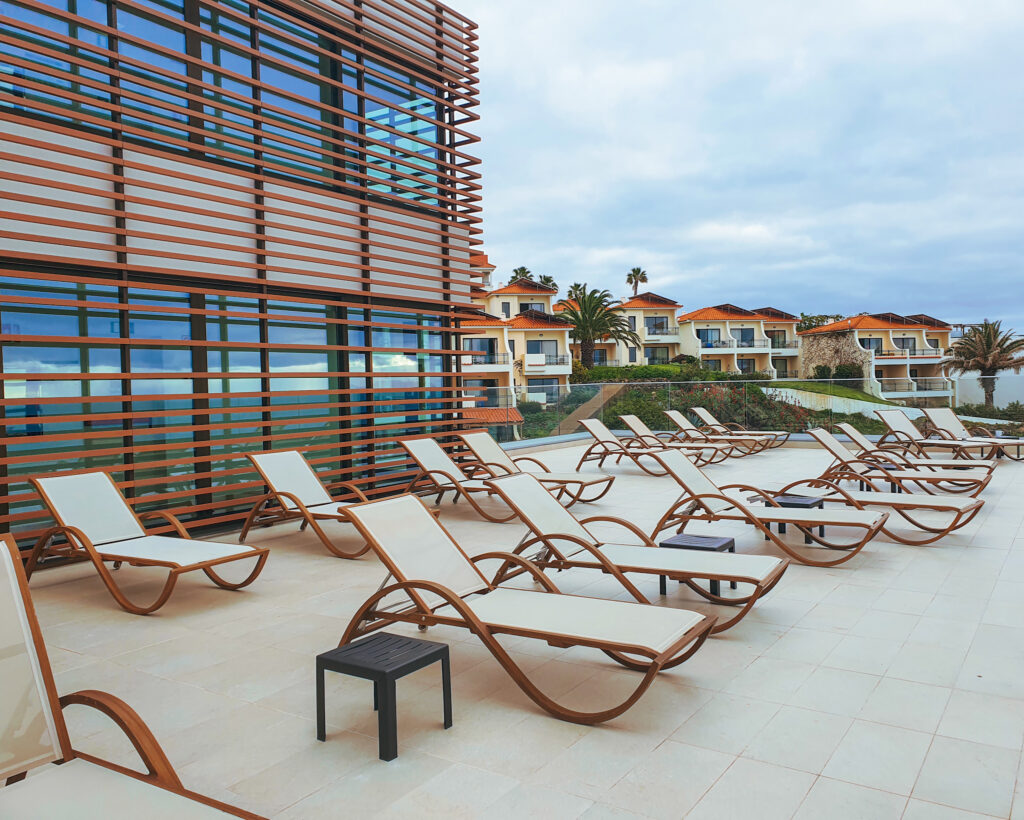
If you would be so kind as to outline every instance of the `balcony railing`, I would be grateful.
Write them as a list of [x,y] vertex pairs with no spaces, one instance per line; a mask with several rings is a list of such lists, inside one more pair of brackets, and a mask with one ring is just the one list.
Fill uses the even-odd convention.
[[896,393],[915,392],[917,389],[915,382],[908,379],[878,379],[881,389],[883,393]]
[[545,366],[562,365],[569,365],[571,362],[571,356],[567,355],[561,355],[545,354]]
[[795,349],[799,347],[799,341],[781,341],[771,340],[770,348],[775,349]]
[[[517,363],[517,367],[525,366],[530,367],[567,365],[571,364],[571,356],[558,354],[537,354],[525,353]],[[543,362],[539,359],[543,355]]]
[[595,359],[594,364],[595,367],[600,366],[605,367],[617,367],[621,366],[620,360],[616,359],[612,359],[600,360]]
[[946,391],[951,390],[950,384],[946,379],[940,378],[919,378],[914,380],[918,391]]
[[723,340],[700,340],[700,347],[703,349],[730,348],[736,346],[736,342],[732,339]]
[[504,353],[498,354],[474,353],[470,356],[466,357],[465,364],[474,366],[495,364],[496,365],[507,365],[509,362],[509,354]]
[[679,336],[679,329],[676,327],[665,325],[667,326],[645,326],[645,331],[647,336]]
[[940,357],[944,355],[941,349],[935,348],[913,347],[915,348],[889,349],[864,348],[873,352],[876,358],[905,358],[914,356],[919,357]]
[[733,339],[721,339],[723,340],[705,341],[700,341],[701,348],[767,348],[771,346],[770,340],[764,339],[753,339],[744,341]]

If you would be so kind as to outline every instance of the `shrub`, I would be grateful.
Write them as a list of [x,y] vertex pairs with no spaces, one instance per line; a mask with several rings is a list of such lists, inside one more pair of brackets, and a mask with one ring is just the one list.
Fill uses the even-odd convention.
[[813,379],[826,380],[832,378],[832,368],[827,365],[816,365],[813,370]]
[[841,364],[836,366],[833,372],[833,378],[837,380],[843,380],[845,385],[854,388],[861,389],[863,382],[863,370],[861,366],[856,364]]
[[516,405],[520,412],[524,417],[530,415],[538,414],[543,412],[543,406],[540,402],[530,401],[521,401]]
[[568,381],[571,383],[583,383],[591,380],[590,377],[590,371],[583,365],[581,361],[577,359],[572,359],[572,371]]

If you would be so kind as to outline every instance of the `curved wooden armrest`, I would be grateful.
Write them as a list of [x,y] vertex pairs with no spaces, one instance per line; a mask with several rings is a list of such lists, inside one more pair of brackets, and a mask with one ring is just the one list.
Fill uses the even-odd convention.
[[370,501],[369,497],[364,492],[354,481],[343,480],[329,483],[325,485],[329,492],[332,490],[342,488],[347,490],[353,494],[361,501]]
[[514,463],[518,464],[521,461],[526,461],[536,465],[540,468],[542,472],[550,472],[550,470],[547,466],[537,459],[529,456],[521,456],[512,459]]
[[431,478],[435,486],[439,488],[445,486],[432,477],[438,475],[444,477],[451,486],[447,489],[457,489],[460,483],[460,481],[446,471],[436,470],[421,470],[419,474],[415,476],[408,486],[410,491],[422,478]]
[[[785,486],[780,492],[781,495],[787,493],[793,488],[799,486],[806,485],[811,488],[823,487],[831,490],[839,495],[845,503],[859,510],[864,510],[864,505],[851,497],[848,492],[834,482],[820,477],[812,479],[801,479]],[[866,483],[870,483],[866,479]],[[831,500],[839,500],[832,498]]]
[[634,524],[626,520],[612,516],[593,516],[585,519],[581,519],[579,523],[585,526],[589,523],[601,521],[616,524],[628,530],[639,538],[645,546],[657,547],[657,544]]
[[737,489],[746,492],[750,492],[764,501],[768,505],[777,507],[780,506],[769,491],[749,485],[741,483],[734,483],[718,487],[723,492],[728,489]]
[[950,432],[941,428],[931,427],[928,433],[928,438],[935,437],[945,440],[954,441],[959,440]]
[[[557,587],[543,572],[536,564],[524,557],[510,552],[494,551],[475,556],[470,559],[474,564],[480,561],[494,559],[518,566],[524,569],[539,583],[544,587],[547,592],[558,594],[561,592]],[[491,585],[496,586],[492,579]]]
[[[85,690],[60,697],[59,702],[62,709],[72,705],[80,705],[96,709],[112,719],[127,736],[148,771],[148,775],[144,779],[165,787],[181,789],[182,785],[171,764],[151,731],[142,719],[128,704],[111,694],[93,690]],[[76,752],[79,756],[104,765],[104,761]]]
[[968,433],[973,436],[977,436],[991,438],[995,437],[994,433],[988,428],[977,425],[972,427],[968,428]]
[[155,518],[160,518],[166,520],[182,538],[191,538],[188,532],[177,517],[168,511],[162,510],[155,510],[137,514],[138,518],[142,521]]
[[905,449],[880,449],[865,451],[859,454],[859,459],[868,462],[883,462],[894,463],[901,466],[910,466],[911,462],[905,454]]
[[621,437],[617,440],[627,449],[649,449],[650,445],[644,442],[640,437],[634,436],[627,436],[625,437]]

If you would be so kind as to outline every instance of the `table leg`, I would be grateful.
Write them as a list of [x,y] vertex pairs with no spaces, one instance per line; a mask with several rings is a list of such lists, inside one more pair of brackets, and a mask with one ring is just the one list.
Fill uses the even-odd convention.
[[779,523],[778,528],[779,534],[785,534],[787,526],[786,523]]
[[720,581],[716,580],[710,580],[710,591],[712,595],[719,596],[721,595],[720,585]]
[[443,702],[444,716],[444,729],[450,728],[453,724],[452,715],[451,681],[450,668],[450,659],[447,653],[441,658],[442,674]]
[[[731,580],[730,584],[730,588],[735,590],[736,588],[737,590],[737,582]],[[728,552],[735,554],[735,546],[734,546],[730,548],[729,547]]]
[[397,725],[395,680],[386,677],[378,683],[378,705],[379,759],[387,761],[397,758]]
[[325,741],[326,737],[325,730],[325,704],[324,681],[324,667],[319,663],[317,663],[316,674],[316,701],[317,723],[317,737],[318,741]]
[[663,596],[667,595],[666,576],[662,575],[659,578],[659,593]]

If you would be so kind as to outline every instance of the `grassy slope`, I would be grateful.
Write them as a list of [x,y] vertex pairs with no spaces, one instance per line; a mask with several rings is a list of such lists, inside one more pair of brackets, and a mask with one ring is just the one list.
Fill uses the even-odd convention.
[[886,401],[863,391],[843,385],[829,384],[814,382],[784,381],[775,381],[762,386],[769,389],[773,387],[793,389],[851,399],[886,405],[892,405],[895,403]]

